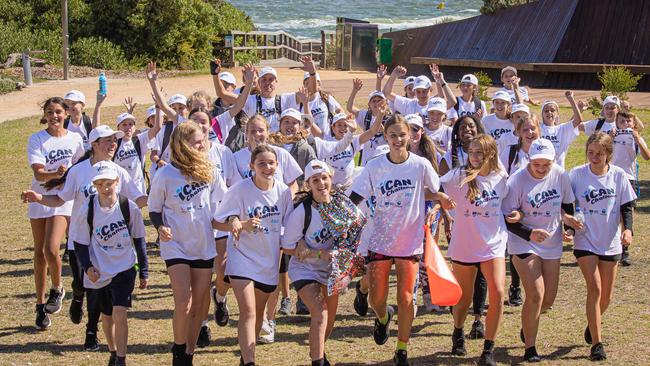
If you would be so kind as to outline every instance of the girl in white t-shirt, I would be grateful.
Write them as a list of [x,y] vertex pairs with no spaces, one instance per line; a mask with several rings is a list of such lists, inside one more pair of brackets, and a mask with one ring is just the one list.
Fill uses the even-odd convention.
[[135,183],[139,185],[142,191],[146,192],[145,175],[145,158],[150,140],[154,139],[160,130],[162,123],[161,118],[155,118],[156,122],[153,127],[142,133],[135,135],[136,127],[136,117],[127,112],[119,115],[116,120],[117,130],[124,132],[124,137],[118,141],[118,146],[112,160],[127,171]]
[[547,100],[542,103],[541,112],[542,117],[541,132],[541,138],[551,141],[554,147],[556,163],[563,168],[567,152],[571,144],[579,134],[579,127],[582,122],[582,118],[580,102],[576,102],[572,91],[567,91],[565,94],[573,110],[573,118],[568,122],[560,124],[559,117],[559,105],[554,100]]
[[496,143],[492,137],[482,134],[472,141],[468,149],[468,162],[444,175],[441,179],[444,190],[456,203],[454,222],[448,254],[452,261],[454,274],[462,289],[462,297],[453,308],[454,330],[452,337],[452,355],[466,355],[463,327],[472,298],[476,275],[479,267],[487,281],[490,305],[487,313],[484,348],[479,363],[483,365],[496,365],[494,358],[494,343],[503,313],[503,299],[505,283],[505,253],[508,234],[501,208],[502,201],[507,193],[506,176],[499,164],[497,153]]
[[576,231],[574,241],[574,253],[586,282],[587,291],[586,304],[586,312],[588,324],[584,334],[586,343],[592,344],[590,360],[605,360],[606,356],[602,343],[602,315],[607,309],[613,297],[618,262],[622,253],[621,245],[628,246],[633,242],[633,206],[636,196],[625,172],[611,163],[614,149],[611,135],[601,132],[597,132],[588,137],[586,146],[587,164],[575,168],[569,173],[573,192],[577,199],[577,205],[585,216],[584,229]]
[[255,343],[262,327],[264,316],[264,310],[271,294],[276,291],[279,279],[280,241],[282,227],[286,225],[286,218],[293,208],[290,189],[281,181],[275,178],[275,172],[279,167],[277,150],[267,145],[259,145],[252,151],[250,166],[255,174],[239,183],[229,189],[228,197],[215,212],[212,225],[215,229],[231,233],[227,242],[226,276],[236,296],[240,315],[238,323],[238,335],[242,365],[255,365]]
[[509,137],[513,133],[515,126],[510,119],[510,112],[511,104],[509,95],[503,91],[497,91],[492,98],[492,107],[494,113],[484,116],[481,120],[485,130],[485,133],[493,137],[498,142],[503,137]]
[[515,119],[516,123],[516,140],[512,139],[503,139],[499,141],[499,158],[501,163],[505,169],[506,173],[510,175],[523,168],[529,163],[529,157],[530,147],[533,142],[541,137],[541,129],[539,121],[536,115]]
[[509,221],[507,225],[509,232],[508,253],[513,256],[512,260],[521,278],[526,295],[522,310],[522,327],[520,334],[526,346],[524,357],[525,362],[539,362],[541,359],[535,347],[540,315],[553,305],[558,289],[563,242],[562,222],[577,227],[578,222],[572,217],[574,197],[568,174],[556,162],[555,151],[552,142],[546,139],[537,139],[530,148],[530,161],[525,168],[514,173],[508,180],[508,193],[503,202],[502,208],[505,215],[524,216],[516,223]]
[[482,117],[487,115],[487,109],[484,101],[481,101],[478,96],[479,84],[477,77],[472,74],[466,74],[460,79],[459,88],[461,92],[461,96],[457,97],[452,93],[451,103],[453,106],[448,113],[448,117],[452,125],[458,118],[468,114],[473,115],[480,120]]
[[415,98],[411,99],[396,94],[392,91],[394,83],[397,78],[405,76],[407,72],[407,68],[400,66],[396,66],[393,70],[388,80],[382,90],[383,93],[389,101],[393,103],[395,112],[398,112],[404,115],[415,113],[420,114],[425,122],[427,118],[427,108],[429,100],[432,96],[432,84],[429,78],[423,75],[418,76],[415,81],[414,86]]
[[99,109],[106,98],[106,95],[101,94],[98,92],[92,119],[85,114],[84,110],[86,102],[85,94],[77,90],[70,90],[63,98],[67,107],[68,116],[64,120],[63,127],[72,132],[79,134],[83,141],[85,150],[87,151],[91,149],[89,141],[89,135],[92,130],[99,125]]
[[367,264],[370,287],[369,292],[369,302],[376,315],[373,337],[376,343],[382,346],[388,339],[388,329],[394,313],[393,307],[387,306],[388,281],[391,268],[395,263],[397,275],[397,292],[399,324],[397,347],[394,358],[396,364],[407,364],[407,344],[409,340],[414,313],[413,308],[413,291],[417,275],[419,259],[423,252],[424,227],[425,219],[425,193],[429,190],[432,199],[443,199],[446,207],[452,206],[446,196],[438,192],[439,185],[438,176],[430,162],[423,158],[409,152],[410,129],[403,116],[394,114],[386,123],[384,133],[390,149],[388,154],[382,155],[370,161],[353,184],[351,198],[356,204],[375,195],[375,210],[372,219],[372,232],[369,237]]
[[[58,299],[63,297],[65,292],[62,285],[61,276],[61,260],[59,254],[60,242],[67,229],[73,202],[69,201],[59,207],[52,208],[36,203],[28,203],[28,213],[34,241],[34,273],[36,293],[36,327],[41,330],[48,329],[51,323],[48,315],[57,312],[61,305]],[[41,120],[41,124],[46,124],[46,128],[30,136],[27,148],[28,161],[33,172],[31,189],[41,194],[45,194],[46,190],[40,185],[50,180],[62,177],[68,168],[84,155],[84,145],[80,136],[64,128],[63,124],[67,107],[62,98],[54,97],[46,100],[43,107],[44,116]],[[50,275],[51,287],[49,298],[45,300],[48,270]],[[59,189],[54,189],[47,193],[56,193]]]
[[455,123],[452,130],[450,146],[449,148],[439,162],[439,171],[442,176],[452,169],[461,166],[468,164],[468,156],[467,152],[471,142],[480,135],[485,133],[481,122],[472,116],[463,116]]
[[172,134],[170,144],[170,164],[164,166],[156,174],[152,183],[149,199],[150,217],[159,234],[160,242],[160,256],[165,262],[170,279],[174,300],[173,324],[174,344],[172,349],[173,357],[173,364],[191,364],[202,321],[207,317],[209,302],[205,301],[209,295],[212,271],[216,250],[211,222],[216,202],[220,202],[225,191],[225,186],[207,156],[206,137],[199,126],[193,122],[187,122],[178,126]]
[[446,123],[447,116],[446,111],[446,102],[443,98],[435,97],[430,100],[427,108],[428,122],[424,127],[427,136],[431,138],[436,145],[437,150],[440,154],[444,154],[449,148],[450,142],[451,144],[452,127]]

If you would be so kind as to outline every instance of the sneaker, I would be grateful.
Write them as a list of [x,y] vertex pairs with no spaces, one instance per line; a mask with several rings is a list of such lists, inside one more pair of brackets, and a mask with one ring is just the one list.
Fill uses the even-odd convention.
[[323,366],[331,366],[330,362],[329,362],[325,353],[322,355],[324,355],[323,360]]
[[115,365],[116,366],[126,366],[126,362],[125,360],[119,361],[121,360],[116,360]]
[[209,346],[211,338],[211,333],[210,328],[206,325],[205,325],[201,327],[198,337],[197,342],[197,347],[202,348]]
[[299,297],[296,303],[296,314],[299,315],[307,315],[309,314],[309,310],[302,300]]
[[541,362],[541,358],[538,354],[536,350],[536,347],[533,346],[526,349],[525,348],[524,361],[533,363],[534,362]]
[[626,267],[631,265],[630,257],[629,255],[629,251],[627,247],[623,247],[622,257],[621,258],[619,262],[621,266],[622,266]]
[[584,339],[586,343],[591,345],[592,343],[592,337],[589,328],[589,326],[587,326],[584,332]]
[[356,313],[360,316],[366,316],[369,308],[368,303],[368,294],[362,293],[360,287],[361,283],[359,280],[356,285],[356,295],[354,301],[354,308]]
[[45,312],[44,308],[44,304],[37,304],[36,307],[36,316],[35,325],[37,329],[43,331],[48,329],[51,325],[51,321],[48,314]]
[[268,330],[268,334],[264,335],[261,335],[258,339],[259,343],[269,344],[274,343],[275,327],[275,321],[271,320],[268,320],[268,325],[269,329]]
[[240,356],[240,364],[238,365],[243,366],[255,366],[255,363],[253,362],[251,362],[244,364],[243,360]]
[[464,334],[462,328],[458,329],[454,329],[454,333],[452,335],[452,347],[451,354],[459,356],[464,356],[468,353],[465,348],[465,341]]
[[510,286],[509,291],[509,305],[512,306],[520,306],[524,303],[523,302],[521,295],[521,289],[520,287],[516,287]]
[[69,313],[70,320],[75,324],[80,324],[83,318],[83,296],[79,299],[73,298],[70,304]]
[[602,343],[597,343],[591,347],[591,352],[589,358],[592,361],[599,361],[606,360],[607,358],[606,354],[603,347]]
[[394,312],[394,308],[388,305],[387,310],[388,319],[386,324],[381,324],[379,320],[376,317],[374,324],[374,329],[373,334],[374,340],[377,345],[382,345],[386,343],[389,337],[389,328]]
[[66,249],[63,254],[61,258],[62,262],[67,263],[69,262],[69,255],[67,249]]
[[262,325],[260,334],[262,335],[266,335],[270,334],[272,330],[269,320],[263,320],[263,324]]
[[227,305],[227,301],[222,301],[224,302],[215,302],[215,312],[214,314],[217,325],[222,327],[227,325],[229,321],[229,309]]
[[483,350],[483,351],[478,362],[478,366],[497,366],[496,361],[495,362],[493,351]]
[[85,338],[84,347],[83,345],[85,351],[96,351],[100,348],[98,340],[97,335],[95,332],[87,331],[86,334]]
[[117,357],[116,352],[112,352],[111,350],[108,363],[108,366],[116,366],[117,361]]
[[287,315],[291,315],[292,311],[292,308],[291,299],[288,297],[281,299],[280,307],[278,311],[280,314]]
[[62,301],[65,295],[65,291],[62,287],[60,292],[54,289],[50,289],[49,296],[45,304],[45,311],[49,314],[55,314],[60,312],[62,305]]
[[172,353],[173,360],[172,361],[172,366],[186,366],[185,358],[185,344],[181,345],[174,344],[171,349]]
[[480,319],[476,319],[472,324],[472,328],[468,335],[469,340],[470,339],[480,339],[484,338],[485,329],[483,324]]
[[397,350],[394,355],[393,362],[395,366],[409,366],[409,364],[407,356],[407,351],[405,350]]
[[193,366],[193,358],[194,354],[189,354],[185,353],[184,356],[184,366]]

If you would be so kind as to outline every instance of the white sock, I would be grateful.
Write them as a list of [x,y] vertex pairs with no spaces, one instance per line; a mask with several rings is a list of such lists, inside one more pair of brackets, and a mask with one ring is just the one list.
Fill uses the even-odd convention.
[[226,296],[224,295],[225,296],[220,295],[217,291],[215,298],[216,296],[216,301],[220,303],[222,303],[226,301]]
[[208,324],[208,319],[204,320],[201,324],[201,327],[209,325]]

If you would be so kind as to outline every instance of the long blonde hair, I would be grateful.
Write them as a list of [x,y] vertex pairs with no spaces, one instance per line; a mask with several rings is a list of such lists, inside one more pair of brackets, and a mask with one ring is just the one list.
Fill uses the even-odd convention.
[[211,183],[214,179],[214,169],[213,165],[208,158],[207,151],[200,151],[189,145],[189,142],[195,133],[203,133],[201,127],[197,124],[191,121],[186,122],[178,125],[174,130],[171,136],[170,147],[170,155],[172,164],[185,176],[194,181],[201,183]]
[[468,187],[466,198],[470,200],[474,200],[481,195],[480,191],[477,184],[476,179],[480,171],[483,167],[488,166],[490,172],[498,171],[500,170],[499,165],[497,145],[495,140],[490,136],[485,134],[481,134],[474,139],[469,145],[476,144],[480,146],[480,149],[483,153],[483,166],[475,168],[471,166],[468,158],[468,164],[464,167],[465,177],[460,183],[460,187],[467,183]]

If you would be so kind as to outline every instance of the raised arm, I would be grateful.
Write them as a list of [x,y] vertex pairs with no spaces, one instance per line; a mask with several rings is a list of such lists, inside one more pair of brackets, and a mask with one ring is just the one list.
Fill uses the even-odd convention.
[[440,71],[438,65],[434,64],[429,65],[431,73],[433,77],[439,92],[439,94],[441,89],[443,94],[438,96],[443,97],[447,100],[447,110],[452,108],[457,104],[457,99],[450,86],[446,82],[444,78],[444,74]]
[[574,93],[571,91],[567,91],[566,90],[565,95],[573,111],[573,117],[572,115],[573,124],[574,128],[580,126],[583,121],[582,112],[581,108],[578,105],[574,97]]
[[387,73],[387,69],[385,64],[384,66],[383,64],[377,67],[376,87],[375,90],[379,91],[382,90],[382,86],[381,86],[383,78],[385,77]]
[[[100,93],[99,89],[97,92],[97,97],[95,106],[93,114],[92,125],[93,129],[101,125],[101,106],[105,100],[107,96]],[[90,132],[89,130],[88,133]]]
[[[155,138],[158,133],[162,128],[162,120],[163,122],[162,112],[159,107],[157,103],[156,102],[154,125],[148,131],[148,136],[149,140],[151,140]],[[154,100],[155,103],[155,98],[152,94],[152,97]]]
[[295,94],[297,103],[303,105],[303,114],[312,118],[307,118],[308,123],[304,126],[313,136],[323,138],[323,133],[317,124],[312,122],[313,118],[311,111],[309,107],[309,95],[307,89],[302,86]]
[[[314,94],[319,90],[317,90],[316,67],[313,60],[310,56],[305,56],[300,59],[303,65],[303,70],[308,73],[309,73],[309,77],[307,83],[307,90],[310,96]],[[297,98],[298,98],[296,95],[296,101],[298,104]]]
[[[256,71],[254,67],[250,64],[246,64],[242,70],[245,86],[244,84],[244,88],[229,111],[231,118],[235,118],[236,115],[243,109],[252,89]],[[221,85],[220,81],[217,82]]]
[[515,103],[520,104],[524,103],[519,89],[520,81],[521,80],[519,77],[515,76],[512,81],[512,85],[515,96]]
[[219,73],[221,72],[221,59],[214,59],[211,63],[211,70],[214,88],[216,93],[219,98],[223,99],[225,103],[230,104],[234,104],[238,96],[234,93],[226,91],[219,77]]
[[644,160],[649,160],[650,158],[650,151],[644,139],[640,135],[638,131],[637,130],[633,130],[633,136],[637,145],[638,145],[640,154]]
[[146,75],[148,80],[157,105],[159,106],[163,113],[167,115],[172,120],[176,121],[178,117],[177,113],[167,104],[167,102],[161,94],[157,82],[158,74],[155,62],[148,62],[146,69]]
[[392,90],[396,79],[400,77],[405,76],[407,72],[407,68],[400,66],[396,66],[391,73],[391,74],[382,91],[387,98],[391,101],[394,101],[398,94],[393,93]]
[[[388,106],[384,105],[379,114],[375,116],[375,120],[369,129],[361,134],[359,138],[359,143],[362,145],[371,140],[374,136],[383,132],[383,119],[387,112],[387,107]],[[367,112],[370,113],[370,111]]]
[[346,108],[348,112],[353,114],[356,118],[359,112],[359,109],[354,106],[354,101],[356,98],[357,93],[360,91],[363,86],[363,83],[361,79],[357,78],[353,79],[353,87],[352,89],[346,105]]

